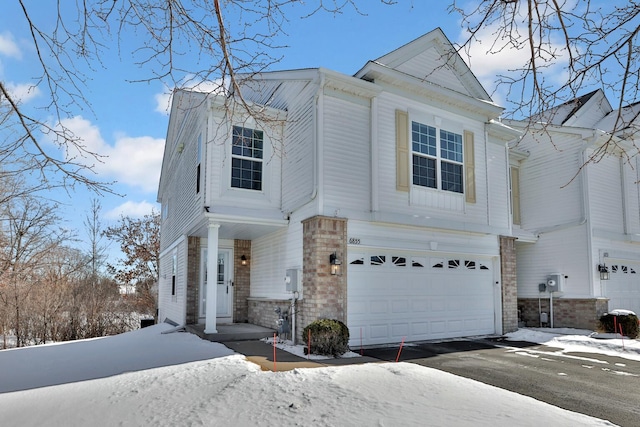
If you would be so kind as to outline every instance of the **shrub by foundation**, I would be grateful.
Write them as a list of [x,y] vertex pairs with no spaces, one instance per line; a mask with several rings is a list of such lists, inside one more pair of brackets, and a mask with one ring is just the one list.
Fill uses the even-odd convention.
[[639,331],[638,316],[630,313],[626,314],[607,313],[600,317],[600,325],[602,330],[609,333],[621,333],[620,328],[622,328],[622,333],[626,336],[633,339],[637,338]]
[[310,340],[310,346],[305,348],[305,354],[309,351],[314,354],[338,357],[348,351],[349,331],[346,325],[341,321],[330,319],[320,319],[306,326],[303,331],[303,336],[305,340]]

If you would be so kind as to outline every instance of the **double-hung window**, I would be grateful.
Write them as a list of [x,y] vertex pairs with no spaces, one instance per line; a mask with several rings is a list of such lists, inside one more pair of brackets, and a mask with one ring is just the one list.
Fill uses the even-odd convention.
[[462,135],[413,121],[411,128],[412,134],[411,138],[412,142],[413,181],[414,185],[460,193],[464,192],[463,179],[463,148]]
[[231,187],[238,188],[262,191],[263,169],[263,132],[258,130],[237,126],[233,126],[232,146]]

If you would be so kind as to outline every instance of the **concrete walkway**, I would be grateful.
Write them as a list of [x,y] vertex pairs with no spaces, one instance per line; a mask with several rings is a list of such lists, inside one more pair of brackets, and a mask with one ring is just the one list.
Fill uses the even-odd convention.
[[198,324],[186,325],[185,330],[198,336],[203,339],[221,343],[237,353],[242,354],[250,361],[260,366],[262,370],[275,371],[286,371],[301,368],[314,368],[330,366],[358,364],[376,362],[382,362],[378,359],[364,356],[343,358],[331,358],[319,360],[312,360],[299,356],[278,348],[274,349],[273,345],[266,343],[260,339],[274,337],[275,330],[247,323],[237,323],[225,325],[217,325],[217,334],[204,334],[204,325]]
[[286,371],[301,368],[315,368],[331,366],[349,365],[367,363],[381,363],[382,361],[378,359],[364,356],[341,358],[330,358],[318,360],[307,359],[278,348],[275,349],[275,363],[274,360],[274,346],[263,341],[232,341],[230,342],[223,342],[224,345],[238,353],[243,354],[250,361],[260,366],[262,370],[269,371]]

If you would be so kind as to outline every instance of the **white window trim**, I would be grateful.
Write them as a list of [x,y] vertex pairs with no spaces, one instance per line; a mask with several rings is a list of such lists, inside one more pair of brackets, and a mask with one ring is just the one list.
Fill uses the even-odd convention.
[[[465,185],[466,179],[464,159],[464,129],[461,124],[448,120],[444,120],[437,116],[411,111],[409,111],[408,130],[410,177],[411,188],[414,188],[440,192],[455,195],[464,195],[466,190]],[[428,155],[413,150],[413,141],[412,130],[413,122],[432,127],[436,129],[436,156]],[[436,160],[436,188],[418,185],[413,183],[414,178],[413,169],[413,156],[415,155]],[[462,144],[462,162],[446,159],[441,156],[441,139],[440,134],[441,130],[457,134],[461,136]],[[462,184],[462,192],[458,192],[442,189],[442,169],[441,165],[443,161],[449,163],[455,164],[461,166]]]

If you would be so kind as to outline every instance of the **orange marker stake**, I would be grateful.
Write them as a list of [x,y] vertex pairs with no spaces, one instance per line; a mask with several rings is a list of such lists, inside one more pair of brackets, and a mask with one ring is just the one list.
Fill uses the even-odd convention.
[[274,372],[277,372],[276,352],[276,333],[274,333],[273,346],[273,358],[274,368]]
[[397,363],[399,360],[400,356],[403,346],[405,337],[403,337],[401,343],[397,356],[395,362]]

